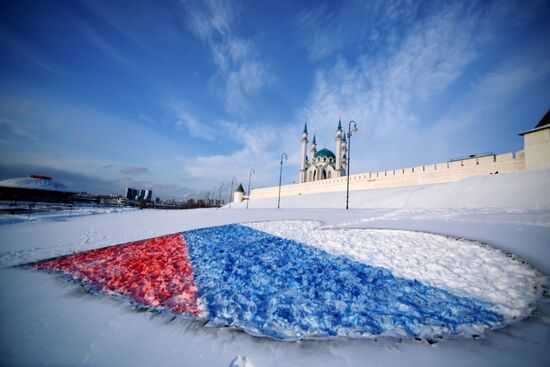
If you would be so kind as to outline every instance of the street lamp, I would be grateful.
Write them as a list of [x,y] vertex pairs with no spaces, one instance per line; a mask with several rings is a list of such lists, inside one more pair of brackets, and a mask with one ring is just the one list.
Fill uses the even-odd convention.
[[283,160],[287,160],[287,158],[288,158],[286,153],[282,153],[280,163],[280,176],[279,185],[278,204],[277,209],[281,208],[280,207],[280,198],[281,188],[282,176],[282,172]]
[[236,177],[233,177],[232,182],[231,180],[231,185],[229,201],[229,208],[231,208],[232,199],[233,193],[233,186],[236,181]]
[[217,186],[213,187],[211,194],[211,198],[210,207],[216,206],[215,205],[215,194],[217,187],[215,187]]
[[219,194],[218,205],[220,205],[221,208],[221,194],[223,189],[224,183],[222,182],[220,186]]
[[246,205],[246,209],[248,209],[248,207],[250,199],[250,193],[251,179],[251,175],[256,172],[254,168],[251,168],[249,174],[248,191],[248,196]]
[[[347,163],[347,180],[346,201],[346,210],[350,208],[348,207],[349,199],[349,188],[350,170],[350,166],[351,144],[351,137],[353,132],[357,132],[358,131],[356,122],[352,120],[352,121],[349,122],[348,131],[347,138],[348,136],[348,147],[347,154],[348,152]],[[351,127],[353,123],[353,130]]]

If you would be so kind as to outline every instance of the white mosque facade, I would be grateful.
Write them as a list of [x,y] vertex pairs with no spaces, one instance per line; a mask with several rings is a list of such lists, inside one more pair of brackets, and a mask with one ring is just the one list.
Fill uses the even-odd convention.
[[335,149],[335,153],[326,148],[317,151],[316,139],[314,134],[310,151],[310,157],[307,156],[307,146],[309,142],[308,138],[307,123],[304,126],[301,141],[300,171],[299,176],[299,183],[312,182],[327,179],[335,178],[346,175],[346,158],[347,146],[345,133],[342,131],[341,121],[339,121],[336,133],[335,140],[336,144]]

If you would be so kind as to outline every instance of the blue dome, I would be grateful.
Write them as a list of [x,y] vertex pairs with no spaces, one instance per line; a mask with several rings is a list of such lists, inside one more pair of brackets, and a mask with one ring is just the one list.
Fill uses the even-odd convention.
[[329,150],[325,148],[319,151],[314,154],[314,158],[322,157],[331,158],[335,159],[336,158],[334,153]]

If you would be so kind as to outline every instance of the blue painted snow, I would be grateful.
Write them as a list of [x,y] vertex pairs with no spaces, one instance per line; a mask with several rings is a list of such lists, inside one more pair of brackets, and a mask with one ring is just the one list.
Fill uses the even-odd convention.
[[435,335],[463,333],[464,327],[475,325],[483,328],[497,325],[503,321],[502,316],[490,310],[490,303],[455,295],[448,291],[423,284],[419,281],[397,277],[387,270],[360,263],[344,256],[335,256],[313,247],[291,240],[278,237],[242,225],[227,225],[184,232],[194,270],[195,282],[199,290],[198,295],[206,307],[209,326],[235,326],[249,333],[284,340],[293,340],[311,337],[372,337],[381,335],[430,337],[428,329]]

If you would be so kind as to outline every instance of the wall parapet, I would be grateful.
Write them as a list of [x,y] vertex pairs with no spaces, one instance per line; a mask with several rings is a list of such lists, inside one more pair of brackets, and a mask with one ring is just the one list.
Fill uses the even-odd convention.
[[[399,187],[451,182],[474,176],[520,171],[525,169],[525,155],[523,150],[513,153],[508,153],[478,157],[473,157],[461,160],[430,164],[419,166],[375,172],[367,172],[350,175],[350,190],[361,190]],[[327,192],[346,191],[347,176],[309,182],[281,186],[281,196],[289,196]],[[274,197],[278,195],[278,186],[273,187],[259,188],[251,190],[251,200],[262,198]]]

